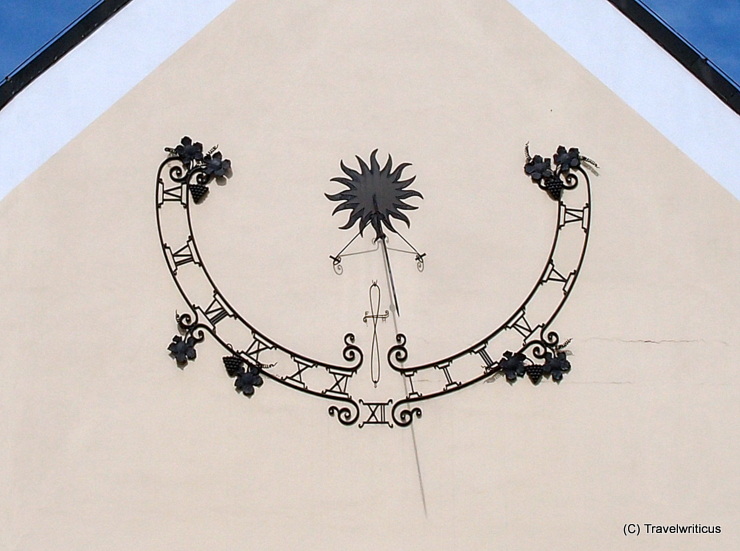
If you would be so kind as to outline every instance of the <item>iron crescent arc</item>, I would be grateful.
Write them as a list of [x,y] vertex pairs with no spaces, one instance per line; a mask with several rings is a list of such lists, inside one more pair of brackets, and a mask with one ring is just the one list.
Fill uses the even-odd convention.
[[[221,292],[203,260],[194,229],[192,208],[208,191],[194,189],[208,184],[201,163],[184,161],[170,150],[170,154],[158,167],[155,200],[156,221],[160,245],[174,283],[192,314],[177,315],[179,325],[190,335],[207,332],[229,353],[234,362],[240,362],[271,380],[304,393],[348,404],[349,408],[332,406],[330,415],[337,414],[342,424],[353,424],[359,417],[360,404],[379,408],[379,402],[358,403],[348,387],[349,382],[363,364],[364,356],[352,333],[345,334],[342,355],[346,365],[329,363],[302,354],[281,344],[261,331],[238,312]],[[403,427],[422,412],[403,409],[407,404],[433,398],[462,389],[495,375],[505,369],[505,358],[530,351],[537,359],[549,358],[561,348],[558,333],[548,330],[569,297],[583,265],[590,227],[591,197],[590,179],[579,165],[566,173],[563,188],[568,190],[566,197],[558,196],[556,201],[557,211],[554,234],[545,264],[529,293],[506,319],[468,347],[434,361],[415,365],[407,365],[406,337],[402,334],[396,335],[396,344],[387,350],[388,365],[408,384],[404,396],[388,402],[395,423]],[[279,374],[269,370],[274,366],[262,362],[260,354],[279,353],[290,369]],[[417,374],[431,371],[441,373],[437,387],[420,390],[416,386]],[[516,336],[521,344],[511,350],[496,352],[494,343],[501,334]],[[576,260],[564,267],[556,257],[566,234]],[[237,347],[224,336],[222,326],[239,325],[244,336]],[[556,289],[557,300],[548,299],[549,312],[532,315],[531,311],[543,295],[551,296]],[[181,273],[188,269],[192,277],[201,278],[200,290],[194,293],[187,285]],[[319,384],[308,382],[309,376],[320,372],[330,375],[330,379]],[[459,364],[470,361],[478,363],[476,371],[456,371]],[[170,242],[171,235],[186,235],[185,244],[181,240]],[[584,192],[573,196],[582,178]],[[170,232],[170,224],[179,230]],[[166,222],[163,213],[166,209],[168,213]],[[529,367],[542,367],[530,362]]]

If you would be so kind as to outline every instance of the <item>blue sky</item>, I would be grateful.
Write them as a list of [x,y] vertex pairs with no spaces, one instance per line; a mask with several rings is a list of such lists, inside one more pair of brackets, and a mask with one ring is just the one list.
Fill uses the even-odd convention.
[[[654,11],[734,80],[740,83],[740,0],[642,0]],[[0,0],[0,79],[6,75],[85,11],[98,4],[101,0]]]
[[740,0],[641,0],[650,8],[736,82],[740,84]]
[[88,9],[100,3],[100,0],[0,0],[0,77],[5,77],[29,56]]

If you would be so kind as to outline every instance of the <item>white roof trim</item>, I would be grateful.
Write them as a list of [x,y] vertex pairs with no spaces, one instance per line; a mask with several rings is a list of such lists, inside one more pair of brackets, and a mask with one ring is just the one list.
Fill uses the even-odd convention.
[[[25,89],[0,111],[0,165],[5,168],[0,184],[0,199],[8,193],[236,0],[136,0],[128,5]],[[687,155],[739,199],[740,185],[730,160],[740,158],[740,118],[708,89],[607,1],[581,0],[508,0],[513,5]]]
[[0,199],[33,172],[131,89],[236,0],[137,0],[127,5],[91,35],[35,80],[0,111],[0,166],[4,166],[0,189]]
[[736,198],[740,198],[740,185],[732,159],[740,158],[740,118],[676,60],[608,2],[589,0],[560,0],[553,2],[538,0],[508,0],[512,4],[560,46],[620,97],[684,153],[733,194]]

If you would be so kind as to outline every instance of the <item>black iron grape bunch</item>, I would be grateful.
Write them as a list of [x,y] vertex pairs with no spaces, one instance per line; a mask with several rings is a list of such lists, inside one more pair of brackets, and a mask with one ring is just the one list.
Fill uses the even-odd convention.
[[564,188],[563,183],[559,178],[555,177],[551,177],[546,179],[544,185],[545,189],[549,196],[555,200],[559,200],[562,196]]
[[193,141],[189,136],[185,136],[181,139],[181,143],[174,148],[165,148],[171,157],[179,159],[188,171],[185,178],[189,190],[195,203],[200,203],[209,191],[208,185],[212,180],[227,177],[231,174],[231,160],[223,158],[222,154],[215,145],[209,152],[204,153],[202,143]]
[[567,149],[561,145],[553,156],[555,166],[553,170],[550,158],[544,158],[540,155],[530,156],[529,149],[527,143],[525,150],[527,161],[524,167],[525,173],[554,200],[559,201],[565,189],[570,189],[575,186],[567,186],[563,180],[563,176],[567,177],[571,169],[578,169],[583,161],[597,167],[593,161],[581,155],[578,148],[571,148]]

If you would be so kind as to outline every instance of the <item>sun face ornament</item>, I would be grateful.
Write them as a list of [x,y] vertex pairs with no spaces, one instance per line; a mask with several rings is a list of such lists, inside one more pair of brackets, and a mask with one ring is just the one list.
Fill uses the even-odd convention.
[[341,161],[340,166],[346,177],[332,177],[331,181],[343,184],[348,189],[334,194],[325,194],[329,200],[340,202],[335,208],[332,215],[344,210],[350,210],[349,220],[339,229],[348,229],[359,223],[359,231],[361,235],[368,224],[372,225],[378,239],[384,235],[383,226],[392,232],[396,232],[392,224],[392,219],[400,220],[410,226],[409,218],[401,211],[406,210],[414,210],[419,207],[404,202],[412,197],[423,198],[422,193],[407,188],[415,181],[415,176],[402,181],[403,170],[412,165],[403,163],[393,168],[390,154],[382,170],[377,160],[377,148],[371,153],[369,166],[363,159],[357,156],[360,171],[349,168]]

